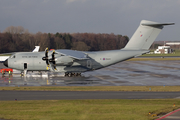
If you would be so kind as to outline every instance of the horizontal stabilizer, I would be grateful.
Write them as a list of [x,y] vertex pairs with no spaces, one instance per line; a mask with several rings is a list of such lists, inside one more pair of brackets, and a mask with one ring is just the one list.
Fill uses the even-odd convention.
[[154,26],[152,27],[159,26],[172,25],[176,24],[174,23],[165,23],[161,24],[159,23],[155,24],[157,23],[152,24],[148,23],[142,23],[142,25],[149,26]]

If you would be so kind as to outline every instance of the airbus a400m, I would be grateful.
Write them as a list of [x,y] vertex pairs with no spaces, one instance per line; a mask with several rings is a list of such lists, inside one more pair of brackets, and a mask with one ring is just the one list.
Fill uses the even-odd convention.
[[139,26],[127,44],[124,49],[118,50],[113,50],[105,51],[91,52],[79,51],[62,49],[50,51],[47,49],[43,52],[22,52],[16,53],[9,57],[4,63],[5,66],[15,69],[23,71],[24,71],[25,75],[27,71],[44,71],[61,72],[65,73],[65,76],[79,76],[83,72],[95,70],[103,68],[123,61],[136,57],[149,52],[149,48],[165,25],[172,25],[175,23],[160,23],[144,20],[142,20]]

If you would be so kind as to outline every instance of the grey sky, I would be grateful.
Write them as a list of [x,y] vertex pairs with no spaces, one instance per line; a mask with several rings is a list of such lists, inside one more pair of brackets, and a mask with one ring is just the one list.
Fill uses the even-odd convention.
[[2,33],[4,29],[10,26],[22,26],[30,32],[35,33],[39,31],[44,33],[51,33],[62,32],[75,33],[79,32],[82,33],[86,32],[95,33],[110,33],[126,35],[131,37],[139,25],[139,24],[142,19],[154,21],[159,22],[173,22],[176,24],[173,26],[169,26],[165,27],[156,40],[173,41],[180,41],[180,0],[0,0],[0,30]]

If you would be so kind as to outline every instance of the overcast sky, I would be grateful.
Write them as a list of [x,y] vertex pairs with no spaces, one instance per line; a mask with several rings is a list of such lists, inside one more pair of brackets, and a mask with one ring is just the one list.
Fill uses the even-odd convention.
[[91,33],[111,33],[125,35],[131,37],[139,25],[140,21],[144,19],[153,21],[166,23],[167,22],[173,22],[176,24],[173,26],[166,26],[160,34],[156,40],[157,41],[180,41],[180,0],[0,0],[0,31],[3,32],[7,27],[12,26],[22,26],[30,32],[33,33],[41,32],[46,33],[66,32],[67,33],[82,33],[86,32]]

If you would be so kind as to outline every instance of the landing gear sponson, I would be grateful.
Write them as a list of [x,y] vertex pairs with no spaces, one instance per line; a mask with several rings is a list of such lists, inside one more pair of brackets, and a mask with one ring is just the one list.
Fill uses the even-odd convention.
[[81,73],[65,73],[65,76],[68,77],[81,76]]

